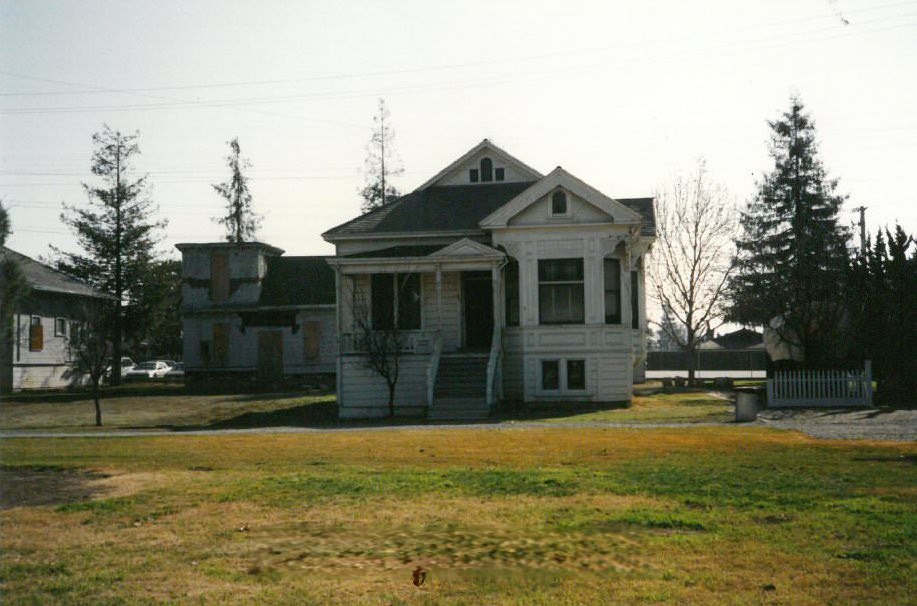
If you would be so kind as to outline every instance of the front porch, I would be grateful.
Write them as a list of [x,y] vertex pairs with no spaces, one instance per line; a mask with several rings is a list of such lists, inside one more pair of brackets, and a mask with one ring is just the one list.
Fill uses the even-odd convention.
[[424,256],[370,256],[380,252],[331,260],[337,274],[339,343],[338,384],[340,413],[343,418],[382,416],[388,414],[386,381],[376,365],[370,364],[372,358],[387,357],[388,371],[398,373],[395,390],[396,414],[423,416],[440,420],[485,418],[501,394],[502,327],[504,323],[503,267],[507,257],[501,252],[471,240],[461,240]]

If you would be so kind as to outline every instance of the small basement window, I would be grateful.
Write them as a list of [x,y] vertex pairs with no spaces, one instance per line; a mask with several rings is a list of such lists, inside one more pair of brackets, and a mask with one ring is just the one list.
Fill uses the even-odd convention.
[[542,390],[549,391],[559,390],[560,386],[560,378],[559,374],[560,364],[558,360],[543,360],[541,364],[541,384]]

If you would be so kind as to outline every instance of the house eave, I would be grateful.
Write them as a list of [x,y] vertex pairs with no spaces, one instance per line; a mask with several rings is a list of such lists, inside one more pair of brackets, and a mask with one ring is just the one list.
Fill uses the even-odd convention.
[[451,230],[429,231],[410,231],[375,233],[367,232],[356,234],[349,234],[333,236],[329,236],[328,232],[322,234],[323,239],[333,244],[339,241],[356,241],[363,240],[370,241],[425,238],[443,238],[486,235],[486,231],[481,229],[473,230]]

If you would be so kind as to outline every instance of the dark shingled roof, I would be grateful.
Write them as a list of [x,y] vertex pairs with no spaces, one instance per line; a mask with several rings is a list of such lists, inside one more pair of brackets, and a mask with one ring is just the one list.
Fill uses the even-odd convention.
[[478,185],[435,186],[413,192],[399,198],[385,207],[380,208],[334,228],[325,233],[329,236],[426,231],[463,231],[476,230],[480,221],[532,185],[532,182]]
[[655,229],[654,198],[627,198],[629,199],[616,198],[615,200],[637,212],[643,217],[643,223],[641,227],[641,235],[648,236],[655,236]]
[[7,258],[17,263],[26,281],[34,291],[52,292],[86,297],[107,298],[107,295],[96,290],[92,287],[52,268],[3,246],[0,250],[0,260]]
[[383,258],[406,257],[425,257],[445,247],[447,245],[402,245],[382,249],[351,254],[344,257],[347,258]]
[[749,329],[742,328],[736,331],[722,335],[713,339],[716,344],[725,349],[746,349],[763,345],[763,334]]
[[322,305],[335,303],[335,276],[325,257],[311,256],[278,256],[267,258],[267,272],[263,282],[259,305],[269,306]]

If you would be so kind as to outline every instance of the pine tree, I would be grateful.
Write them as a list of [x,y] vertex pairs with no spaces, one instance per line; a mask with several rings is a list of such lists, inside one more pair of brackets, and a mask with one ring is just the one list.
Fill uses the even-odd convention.
[[843,284],[848,260],[848,230],[838,222],[838,214],[846,197],[836,193],[837,181],[829,179],[818,156],[814,125],[799,99],[794,97],[789,111],[782,114],[780,119],[769,123],[772,131],[770,152],[775,168],[758,183],[758,192],[740,215],[742,232],[737,240],[736,270],[730,281],[729,294],[730,302],[729,319],[743,324],[772,325],[786,343],[802,348],[806,367],[817,367],[832,362],[841,352],[841,326],[844,314],[839,298],[839,288]]
[[367,154],[364,167],[365,173],[365,185],[360,193],[364,201],[362,208],[364,213],[384,206],[400,195],[400,191],[391,184],[391,178],[401,175],[404,171],[396,159],[393,147],[395,133],[389,124],[389,112],[383,99],[379,99],[378,112],[374,117],[374,126],[370,141],[367,145]]
[[[13,314],[18,302],[29,293],[29,287],[19,266],[13,258],[5,255],[3,249],[6,239],[11,232],[11,223],[6,209],[0,200],[0,368],[12,363],[12,342]],[[1,376],[0,378],[0,384],[4,384]]]
[[133,160],[140,152],[137,141],[139,133],[125,135],[104,125],[103,130],[92,136],[94,148],[90,169],[102,182],[98,185],[82,184],[91,205],[88,209],[65,205],[60,219],[73,230],[84,254],[64,253],[52,245],[52,249],[59,258],[57,267],[112,297],[114,306],[110,338],[113,350],[112,383],[120,383],[120,360],[125,333],[124,308],[142,298],[141,289],[153,257],[153,250],[158,240],[157,231],[165,227],[166,221],[149,221],[154,207],[149,195],[147,176],[133,178]]
[[228,142],[232,152],[225,158],[232,174],[230,180],[226,182],[212,185],[215,191],[227,201],[226,216],[214,219],[226,228],[226,241],[237,243],[255,240],[257,231],[262,221],[262,217],[253,211],[251,195],[248,188],[248,179],[243,175],[242,171],[252,166],[248,160],[240,157],[240,146],[237,137]]

